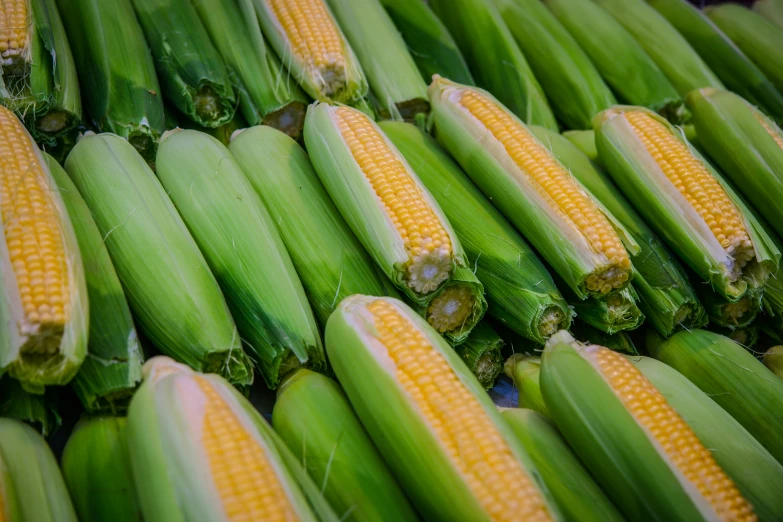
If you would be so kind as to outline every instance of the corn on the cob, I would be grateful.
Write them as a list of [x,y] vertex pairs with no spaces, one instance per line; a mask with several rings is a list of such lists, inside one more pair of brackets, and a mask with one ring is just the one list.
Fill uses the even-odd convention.
[[455,38],[473,74],[477,85],[490,91],[525,123],[538,125],[557,130],[557,123],[540,85],[500,13],[490,0],[430,0],[429,4]]
[[77,513],[81,522],[103,522],[107,521],[130,522],[143,520],[132,473],[128,444],[127,418],[121,417],[94,417],[79,421],[69,439],[62,454],[62,471]]
[[562,436],[548,419],[539,413],[528,409],[510,408],[502,411],[502,416],[509,425],[519,441],[532,457],[544,483],[567,520],[591,520],[609,522],[620,522],[624,519],[566,443]]
[[[470,267],[458,266],[443,287],[435,292],[431,300],[419,311],[436,330],[447,338],[453,346],[465,342],[473,329],[485,315],[488,306],[484,294],[484,286]],[[419,308],[414,302],[414,308]],[[387,292],[388,296],[395,296]]]
[[600,345],[622,354],[634,356],[639,355],[639,350],[630,333],[625,332],[621,332],[610,334],[593,327],[586,323],[577,319],[572,326],[570,330],[574,336],[584,342]]
[[783,440],[779,435],[783,429],[783,418],[779,415],[769,415],[764,412],[779,411],[783,405],[783,382],[778,379],[752,355],[735,342],[721,335],[701,330],[694,330],[689,332],[680,332],[665,341],[658,339],[648,339],[647,348],[651,355],[679,371],[726,410],[755,437],[779,462],[783,463]]
[[19,382],[11,377],[0,378],[0,417],[15,419],[27,423],[46,438],[57,430],[61,424],[61,418],[59,412],[59,402],[54,390],[47,390],[44,395],[32,394],[25,391]]
[[783,32],[780,27],[769,21],[760,15],[740,5],[729,3],[724,5],[710,7],[704,10],[706,14],[763,72],[779,91],[783,93],[783,46]]
[[72,49],[89,119],[100,130],[114,133],[128,140],[147,161],[154,160],[157,144],[165,125],[162,98],[153,61],[143,33],[129,0],[57,0]]
[[274,127],[295,138],[300,137],[307,103],[305,95],[289,76],[264,39],[253,4],[253,0],[189,0],[195,8],[211,39],[227,68],[239,98],[239,107],[245,119],[252,125],[264,124]]
[[332,101],[350,104],[358,103],[368,95],[368,83],[358,59],[332,14],[325,0],[252,0],[265,36],[294,78],[312,98],[322,101]]
[[130,404],[127,428],[132,469],[144,519],[152,522],[182,520],[225,522],[242,520],[317,521],[322,514],[325,520],[338,520],[332,513],[322,513],[299,482],[304,471],[292,469],[291,462],[298,465],[278,437],[249,402],[226,381],[217,375],[198,373],[166,357],[154,357],[144,365],[145,380]]
[[425,81],[429,82],[435,74],[466,84],[474,85],[473,77],[461,52],[447,28],[426,3],[419,0],[380,0],[402,36]]
[[65,168],[88,206],[110,255],[139,328],[159,350],[201,370],[221,373],[233,382],[244,384],[252,382],[251,362],[242,349],[237,331],[219,287],[179,214],[150,168],[129,144],[117,136],[102,134],[83,138],[69,155]]
[[[700,304],[688,278],[676,258],[668,251],[627,200],[621,194],[610,178],[564,137],[541,128],[533,127],[533,131],[571,173],[596,197],[601,201],[634,238],[640,248],[638,253],[631,257],[636,273],[633,285],[640,296],[639,307],[647,318],[661,335],[668,336],[680,328],[694,328],[703,326],[707,321],[704,310]],[[586,130],[584,147],[592,147],[596,156],[594,133]],[[577,310],[577,315],[584,319],[586,314]],[[572,133],[567,133],[568,138],[575,139]]]
[[588,295],[599,296],[622,290],[634,274],[626,246],[635,251],[637,247],[608,213],[557,160],[525,125],[486,91],[459,85],[438,77],[429,88],[438,138],[478,186],[517,228],[524,233],[538,251],[581,300]]
[[347,398],[338,384],[325,376],[302,369],[295,372],[279,387],[272,417],[273,427],[322,491],[341,519],[349,521],[382,520],[405,522],[416,520],[417,516],[353,410]]
[[132,0],[135,11],[150,47],[161,82],[162,89],[168,100],[191,119],[203,126],[214,128],[231,121],[236,109],[237,99],[226,67],[214,46],[194,7],[189,0]]
[[492,0],[515,38],[536,77],[540,82],[557,118],[567,129],[591,129],[592,118],[599,112],[616,104],[615,98],[588,57],[569,33],[540,0]]
[[628,519],[680,521],[709,520],[756,520],[753,509],[703,444],[657,388],[624,356],[598,345],[582,345],[564,330],[551,338],[543,354],[541,385],[546,403],[558,427],[578,455]]
[[394,283],[417,304],[426,305],[435,293],[453,274],[457,266],[467,266],[465,255],[455,234],[443,213],[411,167],[374,122],[357,110],[342,106],[310,105],[305,124],[305,140],[314,167],[327,191],[349,226],[377,264]]
[[503,358],[501,352],[505,343],[500,337],[485,321],[477,325],[470,333],[465,342],[453,348],[462,359],[484,388],[488,390],[494,386],[496,380],[503,368]]
[[14,522],[78,522],[65,484],[55,458],[45,440],[30,427],[13,419],[0,418],[0,517],[3,521]]
[[543,0],[547,6],[578,43],[589,57],[604,79],[622,102],[646,107],[660,113],[673,120],[682,119],[682,100],[677,91],[661,70],[628,31],[607,12],[591,0]]
[[735,483],[740,492],[752,505],[760,521],[783,520],[783,504],[779,501],[783,493],[783,468],[755,438],[711,398],[678,372],[660,361],[646,357],[637,357],[630,359],[648,380],[665,396],[667,401],[695,433],[698,438],[710,451],[717,463]]
[[774,23],[783,29],[783,1],[779,0],[756,0],[753,5],[753,10],[769,21]]
[[401,36],[378,0],[326,0],[355,52],[366,75],[376,107],[383,118],[402,119],[412,121],[429,113],[429,105],[426,95],[426,85]]
[[550,276],[529,246],[456,165],[437,145],[433,139],[411,125],[397,122],[381,122],[380,127],[403,155],[441,206],[458,235],[467,253],[469,265],[486,288],[490,314],[515,332],[541,344],[552,334],[570,324],[570,312]]
[[479,383],[458,356],[426,322],[398,300],[357,295],[345,299],[330,318],[326,330],[326,343],[330,361],[356,412],[394,473],[422,515],[428,519],[455,520],[554,520],[558,515],[549,499],[529,456],[518,442]]
[[537,412],[547,417],[550,416],[542,395],[540,385],[541,357],[517,353],[508,358],[504,365],[504,372],[513,382],[518,391],[518,406],[521,408],[526,408]]
[[746,291],[750,274],[762,282],[776,270],[780,253],[754,216],[706,160],[675,129],[659,116],[639,107],[616,107],[599,115],[595,122],[597,149],[615,182],[656,231],[702,279],[711,283],[717,292],[730,301],[737,301]]
[[779,378],[783,379],[783,346],[778,345],[770,348],[763,356],[763,364],[773,373]]
[[0,259],[0,371],[20,380],[27,391],[42,393],[44,385],[65,385],[76,374],[86,355],[89,320],[88,297],[79,245],[56,183],[42,154],[22,124],[10,110],[0,106]]

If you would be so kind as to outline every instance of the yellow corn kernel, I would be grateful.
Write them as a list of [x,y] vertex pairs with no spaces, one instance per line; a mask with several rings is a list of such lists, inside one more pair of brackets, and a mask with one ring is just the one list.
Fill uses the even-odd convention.
[[756,117],[765,129],[772,137],[780,148],[783,149],[783,136],[781,136],[780,132],[772,128],[760,115],[756,114]]
[[604,347],[590,346],[589,350],[596,350],[594,359],[599,370],[617,396],[637,422],[647,431],[677,469],[699,492],[710,504],[721,520],[750,522],[757,520],[751,505],[744,499],[732,481],[714,460],[710,451],[702,444],[688,425],[667,402],[665,398],[641,372],[625,357]]
[[741,270],[755,255],[753,246],[738,209],[720,184],[696,156],[692,154],[685,144],[675,136],[661,123],[645,112],[625,112],[628,120],[650,155],[653,157],[669,180],[686,199],[708,225],[718,241],[736,261],[733,273],[735,280]]
[[206,378],[194,377],[205,397],[203,433],[204,448],[209,460],[210,469],[227,517],[231,522],[249,522],[258,520],[288,522],[296,520],[296,514],[282,484],[263,449],[246,429]]
[[383,137],[375,128],[366,115],[357,110],[341,106],[335,112],[338,127],[352,155],[367,178],[377,196],[383,203],[386,211],[403,241],[409,257],[406,267],[408,273],[407,284],[419,293],[427,293],[436,289],[438,285],[450,276],[453,250],[450,237],[437,215],[424,196],[415,179],[410,175],[405,166],[394,154]]
[[[8,58],[25,53],[27,45],[29,33],[29,0],[0,0],[0,58],[8,59]],[[1,66],[5,60],[0,60]]]
[[590,275],[586,281],[589,291],[607,293],[623,286],[628,279],[631,266],[629,255],[612,225],[600,209],[578,185],[570,174],[562,167],[548,150],[538,143],[532,134],[519,124],[505,111],[484,95],[473,90],[464,90],[459,103],[476,118],[504,147],[506,151],[520,169],[528,175],[536,188],[555,208],[559,209],[587,240],[594,252],[604,255],[611,264],[603,273]]
[[457,285],[447,288],[430,302],[427,308],[427,321],[440,333],[450,332],[463,326],[467,320],[475,305],[475,300],[474,295],[469,287],[462,285]]
[[459,379],[445,359],[435,350],[416,326],[402,315],[390,304],[382,300],[375,300],[368,306],[379,338],[396,366],[396,378],[411,397],[437,435],[438,439],[454,464],[460,471],[479,502],[495,521],[527,520],[532,521],[551,520],[544,501],[534,484],[479,403]]
[[25,353],[53,354],[57,352],[69,314],[69,276],[60,219],[45,173],[36,154],[37,146],[29,137],[17,117],[4,107],[0,107],[0,209],[2,213],[4,236],[14,274],[16,278],[24,315],[21,331],[29,339],[21,349]]

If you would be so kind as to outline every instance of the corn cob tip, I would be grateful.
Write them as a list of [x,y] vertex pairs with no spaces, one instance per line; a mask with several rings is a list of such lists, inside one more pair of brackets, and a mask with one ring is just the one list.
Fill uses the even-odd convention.
[[514,369],[518,363],[526,359],[528,357],[524,354],[512,354],[506,361],[504,364],[503,371],[508,377],[513,379]]
[[156,382],[168,375],[173,374],[195,374],[195,372],[189,367],[176,361],[168,356],[158,355],[146,361],[142,368],[142,374],[145,381]]

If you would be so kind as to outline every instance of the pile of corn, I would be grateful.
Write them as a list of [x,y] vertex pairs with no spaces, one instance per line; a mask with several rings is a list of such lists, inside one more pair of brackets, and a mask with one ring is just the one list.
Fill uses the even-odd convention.
[[783,521],[783,0],[698,7],[680,0],[0,0],[0,522],[371,521]]

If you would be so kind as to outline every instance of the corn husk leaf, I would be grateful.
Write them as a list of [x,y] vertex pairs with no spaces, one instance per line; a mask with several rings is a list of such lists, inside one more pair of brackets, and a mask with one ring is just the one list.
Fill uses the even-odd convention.
[[43,395],[32,394],[25,391],[19,382],[9,377],[0,378],[0,417],[4,417],[18,420],[28,424],[44,437],[48,437],[58,430],[62,422],[59,412],[57,397],[53,394],[53,390],[49,390]]
[[481,322],[471,331],[465,342],[454,348],[482,386],[487,390],[493,387],[497,378],[503,369],[503,363],[502,350],[505,343],[487,322]]
[[540,385],[541,357],[518,353],[508,358],[504,364],[504,372],[513,382],[518,391],[518,407],[525,408],[535,411],[544,416],[550,417],[550,415],[542,395]]
[[769,21],[774,23],[783,29],[783,2],[780,0],[756,0],[753,4],[753,10]]
[[611,334],[607,333],[584,322],[576,320],[572,326],[571,332],[579,341],[603,346],[617,352],[632,356],[639,355],[639,349],[634,341],[631,334],[627,332],[619,332]]
[[[471,268],[458,266],[450,278],[441,289],[435,292],[432,298],[423,309],[417,311],[440,333],[454,346],[465,342],[475,326],[483,319],[488,307],[484,294],[484,287]],[[414,308],[419,308],[415,303],[411,303]]]
[[[601,163],[595,143],[595,131],[591,129],[592,130],[579,130],[563,131],[562,136],[566,138],[584,154],[588,159],[600,167]],[[557,134],[550,131],[546,134],[551,135]],[[539,127],[534,127],[534,131],[538,131]],[[549,145],[549,141],[543,141]],[[545,133],[541,132],[541,136]]]
[[568,299],[574,310],[576,317],[597,329],[610,335],[620,332],[634,330],[640,327],[645,320],[645,316],[639,306],[639,296],[632,285],[621,291],[604,298],[591,297],[585,300],[580,300],[576,298]]

